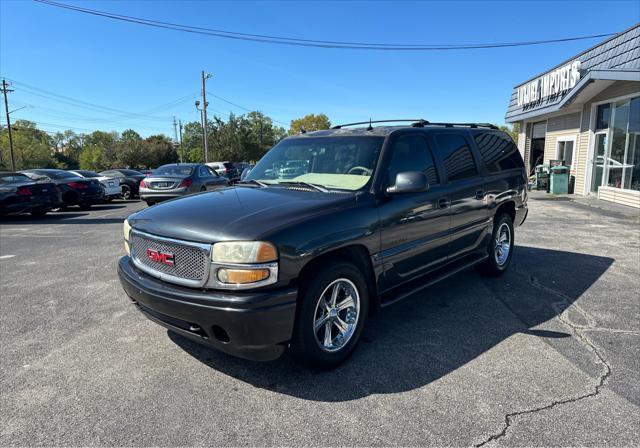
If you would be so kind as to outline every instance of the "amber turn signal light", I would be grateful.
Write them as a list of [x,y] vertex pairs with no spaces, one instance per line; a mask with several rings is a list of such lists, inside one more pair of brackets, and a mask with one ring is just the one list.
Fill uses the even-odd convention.
[[222,268],[217,271],[218,280],[222,283],[229,284],[242,284],[259,282],[268,278],[271,272],[267,269],[236,269]]

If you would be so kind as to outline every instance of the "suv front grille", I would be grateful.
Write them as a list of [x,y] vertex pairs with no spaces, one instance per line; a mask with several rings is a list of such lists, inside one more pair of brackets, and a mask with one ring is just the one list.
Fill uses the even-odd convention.
[[[173,277],[174,282],[182,283],[178,280],[186,280],[185,284],[191,284],[195,285],[204,283],[208,274],[208,268],[210,263],[208,251],[194,245],[161,239],[156,239],[150,236],[131,233],[132,257],[140,267],[144,266],[143,270],[161,277],[163,276],[157,274],[164,274]],[[149,252],[172,256],[173,263],[167,264],[152,259]]]

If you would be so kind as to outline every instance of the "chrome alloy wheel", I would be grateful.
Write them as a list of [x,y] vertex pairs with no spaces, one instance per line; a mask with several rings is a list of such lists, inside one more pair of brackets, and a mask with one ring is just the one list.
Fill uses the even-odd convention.
[[360,297],[357,289],[353,282],[345,278],[340,278],[330,283],[319,297],[314,314],[314,332],[316,340],[322,350],[329,352],[335,352],[344,347],[351,339],[357,327],[360,309]]
[[508,260],[511,246],[511,231],[509,225],[504,221],[500,226],[496,234],[495,244],[494,249],[494,254],[496,262],[498,266],[503,266],[506,262]]

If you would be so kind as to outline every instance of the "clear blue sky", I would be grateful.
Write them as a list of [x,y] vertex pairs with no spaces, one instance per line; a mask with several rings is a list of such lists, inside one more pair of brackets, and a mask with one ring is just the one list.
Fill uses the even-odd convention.
[[[30,106],[13,114],[13,119],[26,118],[42,123],[41,127],[51,132],[68,127],[79,131],[136,129],[143,135],[162,133],[172,136],[171,116],[190,121],[199,119],[193,103],[198,94],[200,70],[204,69],[214,74],[206,89],[242,106],[260,110],[282,123],[309,113],[326,113],[333,123],[385,118],[416,117],[444,121],[486,121],[501,124],[512,87],[595,44],[599,39],[530,47],[436,52],[382,52],[303,48],[237,41],[152,28],[68,11],[29,1],[1,1],[0,12],[0,74],[16,81],[65,96],[114,109],[146,114],[130,117],[87,109],[29,93],[18,85],[10,96],[11,108]],[[550,2],[299,2],[111,1],[77,2],[73,4],[126,15],[240,32],[279,35],[313,39],[375,42],[433,44],[484,43],[548,39],[622,31],[640,20],[640,1]],[[244,112],[212,97],[209,111],[225,117],[231,111]]]

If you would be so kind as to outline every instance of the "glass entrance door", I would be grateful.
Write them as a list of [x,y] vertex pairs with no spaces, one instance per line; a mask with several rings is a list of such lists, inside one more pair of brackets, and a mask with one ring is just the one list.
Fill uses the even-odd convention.
[[593,193],[597,193],[598,187],[602,185],[604,174],[606,157],[607,136],[608,132],[605,131],[595,134],[595,143],[592,174],[591,191]]

